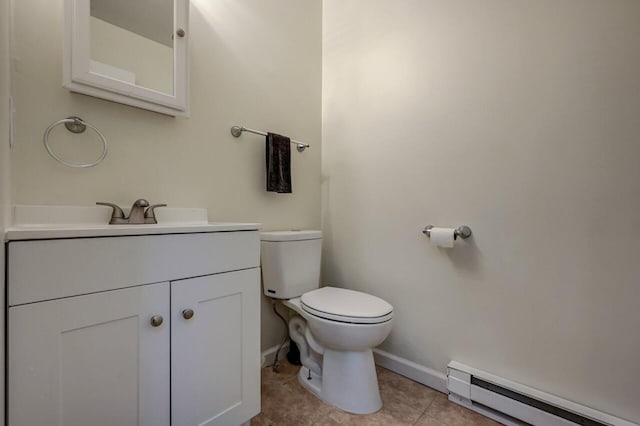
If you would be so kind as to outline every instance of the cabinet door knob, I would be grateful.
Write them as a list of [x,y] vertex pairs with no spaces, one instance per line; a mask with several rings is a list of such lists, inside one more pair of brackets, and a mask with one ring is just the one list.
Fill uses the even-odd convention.
[[163,317],[160,315],[155,315],[151,317],[150,324],[154,327],[159,327],[163,322]]
[[186,309],[182,311],[182,315],[184,319],[188,320],[192,318],[194,315],[194,311],[191,309]]
[[187,34],[186,33],[184,29],[180,28],[176,32],[178,36],[182,38],[183,37]]

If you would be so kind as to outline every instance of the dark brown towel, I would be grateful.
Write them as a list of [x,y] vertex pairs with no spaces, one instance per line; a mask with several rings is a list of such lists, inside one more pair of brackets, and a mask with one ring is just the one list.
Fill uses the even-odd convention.
[[291,176],[291,149],[290,138],[280,135],[272,133],[268,133],[266,140],[266,190],[270,192],[285,193],[292,193]]

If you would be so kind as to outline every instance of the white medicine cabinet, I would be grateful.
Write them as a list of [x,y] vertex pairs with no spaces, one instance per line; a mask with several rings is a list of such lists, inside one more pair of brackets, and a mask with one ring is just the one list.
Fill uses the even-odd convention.
[[188,32],[189,0],[65,0],[65,32],[63,65],[64,87],[72,91],[173,116],[188,116]]

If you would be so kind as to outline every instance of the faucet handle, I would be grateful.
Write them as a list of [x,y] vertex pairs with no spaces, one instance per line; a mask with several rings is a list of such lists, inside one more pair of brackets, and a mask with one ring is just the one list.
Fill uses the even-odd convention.
[[144,219],[145,224],[157,224],[157,220],[155,216],[155,212],[154,209],[160,207],[165,207],[168,205],[166,204],[156,204],[148,207],[145,212],[144,217],[145,221]]
[[100,205],[112,207],[112,213],[111,218],[109,223],[112,224],[119,224],[124,222],[125,220],[125,216],[123,210],[117,205],[113,203],[103,202],[96,202],[96,205]]

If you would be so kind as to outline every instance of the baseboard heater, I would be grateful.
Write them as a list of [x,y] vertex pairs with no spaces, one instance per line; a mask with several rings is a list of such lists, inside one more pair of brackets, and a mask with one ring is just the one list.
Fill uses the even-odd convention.
[[448,365],[447,384],[450,400],[504,424],[510,426],[532,425],[539,426],[573,426],[577,425],[592,426],[640,426],[636,424],[616,417],[528,387],[467,366],[454,361]]

